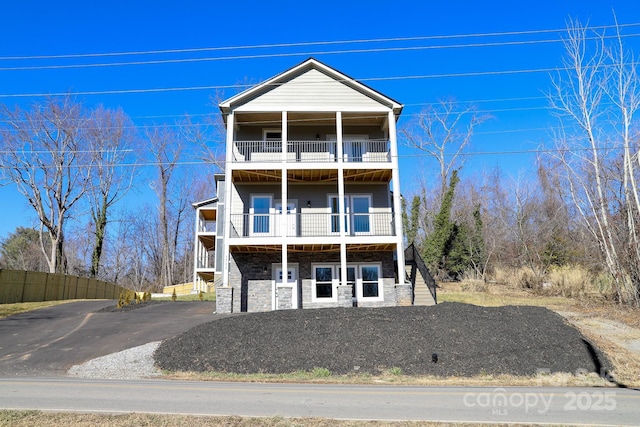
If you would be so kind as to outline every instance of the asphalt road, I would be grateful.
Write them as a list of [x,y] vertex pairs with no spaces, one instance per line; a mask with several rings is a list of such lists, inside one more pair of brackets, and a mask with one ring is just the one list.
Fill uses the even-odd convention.
[[214,320],[215,302],[169,302],[151,305],[130,311],[116,312],[98,312],[102,308],[115,305],[117,301],[105,300],[96,301],[78,301],[32,311],[0,319],[0,377],[48,376],[63,376],[71,366],[102,356],[151,342],[165,339],[174,336],[202,323]]
[[230,383],[152,380],[123,381],[64,379],[9,378],[0,380],[0,409],[35,409],[56,411],[110,413],[163,413],[201,415],[279,416],[288,417],[319,417],[349,419],[404,420],[422,420],[460,422],[511,423],[542,423],[592,425],[640,425],[640,392],[628,389],[606,388],[512,387],[505,388],[471,387],[434,387],[412,386]]

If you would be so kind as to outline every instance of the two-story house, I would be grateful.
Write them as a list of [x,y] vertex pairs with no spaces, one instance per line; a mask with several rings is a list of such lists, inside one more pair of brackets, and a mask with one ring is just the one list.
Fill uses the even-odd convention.
[[293,308],[352,307],[411,305],[412,289],[405,278],[396,124],[403,105],[315,59],[309,59],[296,66],[219,104],[226,126],[226,158],[225,173],[216,177],[217,198],[195,204],[197,223],[194,278],[194,290],[204,290],[206,282],[215,284],[218,312],[261,311]]

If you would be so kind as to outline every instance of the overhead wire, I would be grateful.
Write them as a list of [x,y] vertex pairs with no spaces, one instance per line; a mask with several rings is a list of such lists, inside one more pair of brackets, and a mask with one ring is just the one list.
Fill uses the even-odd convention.
[[[22,56],[8,56],[0,57],[0,60],[26,60],[59,59],[122,56],[151,55],[205,52],[230,50],[269,49],[329,45],[377,43],[383,43],[417,41],[458,39],[488,37],[498,37],[558,33],[566,32],[566,28],[559,29],[549,29],[477,33],[404,37],[379,38],[336,40],[265,44],[255,45],[222,46],[214,47],[173,49],[138,51],[112,52],[77,54],[42,55]],[[593,26],[587,27],[592,30],[604,30],[612,28],[624,28],[640,26],[640,23],[627,23],[623,24]],[[553,39],[552,41],[556,42],[561,40]],[[439,47],[450,47],[448,46],[435,46]]]

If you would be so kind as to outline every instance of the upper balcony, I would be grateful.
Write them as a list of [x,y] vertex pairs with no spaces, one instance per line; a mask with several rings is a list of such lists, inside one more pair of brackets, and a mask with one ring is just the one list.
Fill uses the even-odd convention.
[[[287,141],[287,150],[285,159],[287,163],[297,164],[302,163],[336,163],[340,161],[347,163],[391,163],[390,148],[390,143],[388,139],[364,139],[362,140],[347,140],[342,142],[342,160],[338,156],[339,151],[336,141],[322,141],[318,140],[304,141]],[[262,141],[234,141],[232,151],[232,163],[279,163],[283,161],[282,140],[264,140]]]

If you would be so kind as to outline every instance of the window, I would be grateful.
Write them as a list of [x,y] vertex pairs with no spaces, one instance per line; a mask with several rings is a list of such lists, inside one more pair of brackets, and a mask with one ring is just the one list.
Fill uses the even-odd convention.
[[369,216],[370,200],[370,196],[352,196],[353,227],[354,233],[370,233],[370,220]]
[[270,233],[270,214],[272,197],[259,195],[255,196],[252,196],[251,201],[252,205],[250,213],[252,218],[251,221],[251,230],[253,235],[266,234]]
[[379,266],[361,266],[360,269],[361,274],[362,292],[362,298],[375,298],[379,297]]
[[[356,300],[365,301],[382,301],[384,298],[382,290],[381,271],[381,264],[348,264],[347,269],[347,280],[346,284],[352,286],[352,295]],[[336,286],[341,283],[341,268],[340,264],[316,265],[312,267],[313,274],[312,301],[319,302],[328,300],[333,301],[337,301],[337,290]]]
[[[331,196],[329,201],[331,214],[330,227],[330,233],[339,233],[340,229],[339,200],[337,196]],[[348,216],[345,215],[344,228],[347,233],[349,232],[348,221]],[[348,214],[349,209],[348,196],[345,196],[345,208]]]
[[330,266],[318,266],[314,268],[315,272],[314,274],[315,282],[315,297],[318,299],[325,298],[329,299],[333,298],[333,268]]
[[263,129],[263,152],[280,152],[282,149],[282,143],[281,145],[282,137],[282,133],[280,129]]
[[[344,227],[346,234],[368,234],[371,232],[370,217],[371,195],[345,195],[345,220]],[[338,196],[334,195],[329,195],[330,225],[330,233],[336,234],[340,232],[339,211]]]

